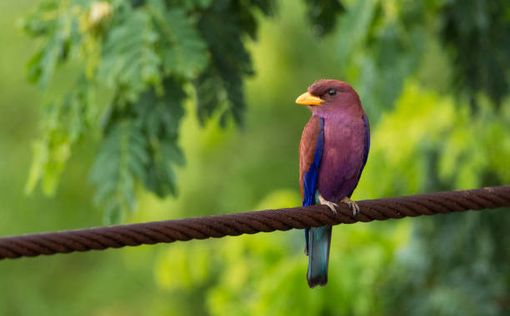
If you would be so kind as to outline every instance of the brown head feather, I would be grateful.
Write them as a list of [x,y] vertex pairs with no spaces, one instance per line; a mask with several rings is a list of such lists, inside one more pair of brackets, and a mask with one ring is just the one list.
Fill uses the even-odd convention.
[[348,84],[342,81],[337,80],[333,79],[322,79],[316,81],[308,88],[308,92],[314,96],[322,97],[326,94],[329,89],[334,89],[340,92],[354,92],[354,89]]

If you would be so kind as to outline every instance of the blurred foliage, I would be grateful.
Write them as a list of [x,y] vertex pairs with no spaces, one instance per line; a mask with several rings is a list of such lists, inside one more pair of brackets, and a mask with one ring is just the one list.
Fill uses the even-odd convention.
[[[359,199],[510,183],[510,100],[508,96],[508,4],[503,1],[380,1],[376,0],[324,1],[132,1],[91,2],[86,0],[46,1],[34,10],[40,0],[0,1],[0,42],[6,43],[0,54],[0,153],[0,231],[2,235],[100,225],[102,212],[91,210],[92,194],[108,214],[108,221],[120,221],[118,209],[139,206],[139,210],[123,220],[146,221],[243,210],[300,205],[297,183],[297,151],[300,133],[309,113],[291,103],[316,78],[335,77],[351,82],[359,92],[372,124],[372,150],[354,198]],[[408,315],[508,315],[510,291],[508,209],[374,223],[338,226],[334,228],[328,287],[309,290],[305,280],[306,263],[302,230],[204,241],[5,262],[0,270],[0,315],[189,315],[231,314]],[[26,189],[53,192],[60,177],[60,192],[50,201],[36,191],[28,199],[22,195],[23,181],[30,172]],[[45,90],[44,96],[25,84],[21,67],[34,51],[27,75]],[[14,20],[31,10],[21,26],[39,42],[18,35]],[[33,167],[29,173],[29,144],[35,136]],[[95,184],[95,193],[86,180],[88,173]],[[171,199],[159,198],[177,193],[177,177],[179,196]]]
[[[510,158],[510,115],[510,100],[503,104],[504,111],[497,111],[486,98],[478,100],[480,107],[476,112],[476,120],[470,107],[464,104],[461,109],[456,109],[452,97],[443,97],[419,87],[416,83],[408,83],[396,103],[396,107],[392,114],[382,118],[374,134],[373,163],[364,175],[366,180],[361,187],[375,194],[388,195],[455,188],[470,188],[510,182],[510,175],[506,166]],[[508,313],[508,294],[510,290],[510,271],[507,264],[510,253],[508,245],[510,238],[505,231],[510,219],[507,209],[480,213],[469,213],[459,216],[452,214],[421,219],[415,222],[410,244],[400,250],[393,265],[389,267],[379,291],[385,297],[384,314],[443,315],[503,315]],[[376,177],[383,177],[386,181],[375,181]],[[394,174],[395,170],[406,170],[402,173]]]
[[441,37],[443,42],[449,46],[453,64],[457,71],[455,79],[458,83],[455,88],[467,91],[471,104],[476,103],[476,93],[482,91],[486,93],[499,106],[507,93],[510,81],[506,67],[510,62],[510,25],[509,20],[510,4],[505,1],[496,1],[486,2],[481,0],[455,1],[447,1],[443,9],[443,19],[441,27]]
[[[42,121],[42,135],[34,145],[34,159],[26,190],[30,193],[40,181],[46,194],[53,193],[74,145],[81,139],[94,136],[102,141],[93,169],[91,178],[97,189],[95,200],[105,210],[106,222],[118,222],[125,211],[133,210],[136,205],[136,187],[138,183],[161,197],[177,193],[174,167],[184,162],[178,142],[183,103],[191,98],[192,86],[195,93],[197,115],[202,125],[217,112],[224,127],[230,117],[238,124],[242,123],[245,104],[243,81],[246,76],[253,74],[252,61],[244,40],[248,37],[256,40],[258,25],[255,14],[271,15],[274,9],[273,0],[234,1],[228,0],[214,1],[204,0],[190,1],[152,0],[131,2],[120,0],[90,2],[81,0],[44,0],[23,23],[24,31],[43,43],[27,64],[29,80],[48,90],[56,72],[63,71],[62,64],[73,64],[74,83],[63,91],[64,97],[51,98]],[[335,0],[309,4],[313,23],[318,25],[324,33],[332,31],[340,4]],[[154,103],[158,105],[156,111],[149,107]]]

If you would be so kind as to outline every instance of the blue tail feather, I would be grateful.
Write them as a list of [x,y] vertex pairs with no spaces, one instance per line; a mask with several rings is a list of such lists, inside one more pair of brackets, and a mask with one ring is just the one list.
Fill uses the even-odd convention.
[[323,286],[327,283],[327,279],[329,256],[330,247],[332,230],[332,226],[323,226],[321,227],[310,228],[305,231],[306,237],[307,253],[309,257],[307,276],[308,283],[311,288],[317,285]]

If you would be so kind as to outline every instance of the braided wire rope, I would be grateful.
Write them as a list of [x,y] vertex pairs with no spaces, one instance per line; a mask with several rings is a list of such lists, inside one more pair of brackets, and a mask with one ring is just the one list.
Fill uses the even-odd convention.
[[0,238],[0,260],[28,257],[114,248],[199,239],[216,238],[263,232],[282,231],[327,225],[348,224],[371,221],[440,214],[463,211],[510,207],[510,185],[469,190],[442,192],[401,197],[359,201],[360,213],[355,216],[347,205],[340,203],[337,214],[333,213],[327,206],[316,205],[316,206],[266,210],[183,219],[82,229],[57,232],[41,233]]

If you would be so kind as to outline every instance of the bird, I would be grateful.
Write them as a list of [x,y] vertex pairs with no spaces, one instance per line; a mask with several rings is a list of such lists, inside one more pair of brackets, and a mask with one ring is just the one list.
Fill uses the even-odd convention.
[[[300,190],[303,198],[302,203],[304,207],[317,204],[326,205],[336,214],[338,203],[346,203],[356,217],[360,210],[356,202],[351,200],[351,196],[359,181],[362,172],[367,160],[370,146],[370,130],[368,118],[362,106],[359,95],[348,83],[333,79],[320,79],[309,86],[306,92],[302,94],[296,99],[296,103],[308,107],[312,115],[304,127],[299,147],[299,174]],[[307,281],[310,288],[326,285],[328,278],[328,264],[332,230],[332,226],[305,228],[305,234],[306,242],[305,253],[308,257]]]

